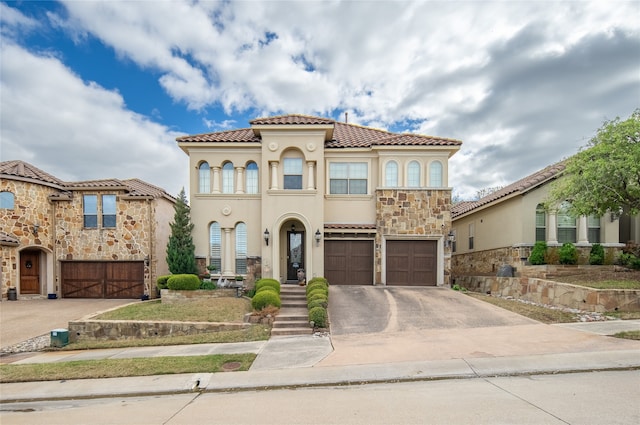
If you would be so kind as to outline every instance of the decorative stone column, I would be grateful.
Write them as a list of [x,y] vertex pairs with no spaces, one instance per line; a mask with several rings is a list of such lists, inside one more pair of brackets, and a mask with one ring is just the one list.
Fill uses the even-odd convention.
[[221,193],[220,192],[220,172],[221,168],[218,166],[214,166],[212,167],[213,177],[213,182],[212,193],[217,194]]
[[278,168],[279,162],[277,161],[272,161],[271,163],[270,161],[271,171],[271,184],[270,189],[274,190],[278,189]]
[[580,216],[577,221],[577,244],[586,245],[590,242],[588,240],[587,221],[587,216]]
[[315,190],[315,186],[314,169],[315,162],[313,161],[307,161],[308,173],[308,180],[307,189],[310,190]]
[[231,228],[224,228],[225,237],[224,254],[223,275],[228,276],[234,274],[234,270],[232,266],[232,262],[231,237]]
[[557,215],[554,213],[550,213],[548,216],[548,237],[547,244],[550,245],[556,245],[558,244],[557,237]]
[[245,193],[244,188],[244,167],[236,167],[236,177],[237,181],[236,188],[236,193],[241,194]]

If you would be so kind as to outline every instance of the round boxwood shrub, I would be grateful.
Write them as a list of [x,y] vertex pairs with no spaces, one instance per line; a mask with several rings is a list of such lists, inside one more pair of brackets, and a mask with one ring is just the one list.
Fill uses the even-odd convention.
[[545,253],[547,249],[547,244],[543,241],[539,241],[535,243],[530,256],[529,261],[531,265],[542,265],[546,264],[545,257]]
[[217,288],[217,284],[213,281],[209,280],[202,280],[201,282],[200,289],[207,290],[213,290]]
[[257,292],[252,299],[252,308],[259,311],[268,306],[272,306],[277,308],[281,308],[281,301],[279,295],[275,291],[271,290],[262,290],[264,291]]
[[265,286],[269,286],[273,287],[276,291],[278,293],[280,293],[280,284],[277,280],[269,278],[263,278],[259,280],[255,283],[256,293],[261,287]]
[[329,283],[326,278],[322,277],[314,277],[307,283],[310,285],[316,283],[322,283],[328,286],[329,284]]
[[195,290],[200,289],[201,281],[197,275],[191,274],[177,274],[170,277],[167,282],[168,289],[175,290]]
[[168,288],[167,284],[168,280],[172,275],[164,275],[158,277],[156,283],[157,281],[157,287],[161,289],[166,289]]
[[597,243],[592,245],[589,257],[589,264],[594,265],[600,265],[604,264],[605,252],[603,246]]
[[327,323],[327,317],[328,317],[326,308],[321,307],[315,307],[309,310],[309,321],[313,321],[315,327],[319,327],[321,328],[326,327]]
[[307,286],[306,293],[308,294],[312,292],[313,291],[320,290],[324,292],[324,293],[328,295],[329,289],[328,291],[328,286],[320,282],[315,282],[317,283],[310,284]]
[[262,285],[262,286],[257,289],[256,289],[255,293],[257,293],[265,291],[271,291],[277,294],[279,294],[278,293],[277,289],[272,286],[266,285]]
[[320,300],[324,302],[328,302],[328,299],[325,295],[321,294],[315,294],[307,299],[307,304],[315,300]]
[[309,302],[307,307],[310,310],[316,307],[318,307],[327,308],[328,304],[329,303],[325,300],[317,299],[314,300]]
[[576,247],[571,243],[564,243],[560,249],[559,254],[559,260],[560,264],[569,265],[573,265],[577,264],[578,258],[578,253]]
[[308,293],[306,297],[308,301],[309,300],[315,295],[317,295],[319,294],[326,298],[328,298],[328,294],[321,289],[314,289],[314,290]]

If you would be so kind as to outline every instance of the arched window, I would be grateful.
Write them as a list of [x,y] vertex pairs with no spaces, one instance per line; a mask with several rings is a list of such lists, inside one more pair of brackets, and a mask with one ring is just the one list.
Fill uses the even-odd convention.
[[202,162],[199,167],[199,193],[210,193],[210,165],[206,162]]
[[258,165],[254,162],[249,162],[246,168],[246,192],[249,194],[258,194],[258,181],[259,183],[258,174]]
[[247,274],[247,237],[246,224],[241,222],[236,225],[235,231],[236,251],[235,249],[236,259],[236,274]]
[[535,217],[535,229],[536,241],[546,241],[546,212],[544,207],[542,204],[538,204],[536,208]]
[[288,157],[283,159],[284,183],[284,189],[294,190],[295,189],[302,189],[303,179],[303,158],[292,158]]
[[557,234],[559,243],[576,243],[576,218],[570,215],[568,211],[571,205],[569,202],[565,201],[560,206],[557,213]]
[[434,161],[430,164],[429,175],[430,180],[428,185],[431,187],[443,187],[443,167],[441,161]]
[[591,243],[600,243],[600,226],[601,228],[600,221],[600,217],[594,216],[592,215],[587,218],[588,226],[588,241]]
[[407,187],[420,187],[420,164],[416,161],[412,161],[408,163],[407,174]]
[[394,161],[390,161],[386,164],[385,171],[385,187],[398,187],[398,164]]
[[210,258],[209,265],[216,267],[217,272],[221,272],[221,266],[222,262],[221,255],[222,250],[221,247],[221,231],[220,224],[216,222],[211,223],[209,231],[210,235]]
[[235,172],[233,164],[234,163],[228,162],[223,165],[222,172],[222,183],[223,185],[222,189],[222,193],[229,194],[234,193],[234,178]]
[[1,192],[0,193],[0,209],[14,209],[15,207],[15,197],[13,193],[5,191]]

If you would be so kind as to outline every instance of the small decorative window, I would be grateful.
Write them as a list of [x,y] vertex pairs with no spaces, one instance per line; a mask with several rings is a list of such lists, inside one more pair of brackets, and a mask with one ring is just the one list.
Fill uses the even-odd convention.
[[431,187],[443,187],[443,167],[441,161],[435,161],[430,164],[429,175],[430,180],[429,185]]
[[258,165],[254,162],[250,162],[246,168],[246,192],[249,194],[258,194],[258,184],[259,180],[258,173]]
[[408,187],[416,188],[414,187],[420,187],[420,164],[416,161],[412,161],[408,163],[407,174],[407,183]]
[[576,218],[570,215],[568,211],[571,206],[571,203],[565,201],[560,206],[557,213],[557,230],[558,242],[563,244],[566,243],[576,243]]
[[398,187],[398,164],[394,161],[390,161],[386,164],[385,171],[385,187]]
[[235,175],[233,163],[228,162],[223,165],[222,172],[222,181],[223,185],[222,189],[222,193],[229,194],[234,193],[234,175]]
[[587,220],[588,222],[588,241],[591,243],[600,243],[601,240],[600,235],[601,226],[600,221],[600,217],[594,216],[589,216]]
[[474,223],[470,223],[469,226],[469,250],[475,249],[474,248],[474,239],[475,229],[475,225]]
[[283,167],[284,165],[284,189],[302,189],[302,184],[303,162],[301,158],[284,158]]
[[109,228],[116,228],[116,195],[102,195],[102,227]]
[[13,193],[5,191],[1,192],[0,193],[0,209],[14,209],[15,207],[15,197]]
[[221,228],[219,222],[213,222],[210,226],[209,233],[210,231],[210,260],[209,265],[215,267],[217,271],[221,271],[221,251],[222,253],[221,244]]
[[210,193],[210,167],[207,162],[203,162],[199,167],[199,193]]
[[86,228],[98,228],[98,207],[97,202],[98,198],[97,195],[83,195],[83,226]]
[[544,207],[542,204],[538,204],[536,208],[535,223],[536,241],[546,241],[546,212]]
[[368,163],[344,163],[336,162],[330,164],[329,172],[330,176],[330,194],[367,194],[368,168]]
[[245,223],[238,223],[235,230],[236,248],[236,274],[247,274],[247,232]]

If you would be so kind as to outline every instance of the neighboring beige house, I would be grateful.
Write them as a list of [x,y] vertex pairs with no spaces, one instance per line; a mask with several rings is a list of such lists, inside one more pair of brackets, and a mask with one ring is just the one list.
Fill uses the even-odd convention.
[[10,291],[21,298],[54,296],[66,298],[139,298],[144,294],[155,296],[155,277],[168,273],[165,251],[170,233],[169,222],[173,219],[175,199],[159,188],[137,179],[120,180],[112,179],[77,182],[65,182],[23,161],[16,160],[0,162],[0,245],[2,261],[0,272],[2,298],[8,297]]
[[619,249],[630,241],[640,241],[640,220],[638,216],[634,217],[607,214],[602,217],[583,217],[574,218],[566,214],[562,204],[552,211],[546,211],[542,204],[549,193],[550,183],[557,178],[564,169],[564,162],[559,162],[522,179],[476,201],[457,204],[452,207],[453,231],[456,239],[452,266],[454,275],[485,274],[494,274],[501,266],[506,264],[518,267],[525,264],[536,241],[544,241],[550,246],[560,246],[566,242],[574,243],[581,253],[582,258],[586,259],[593,243],[600,243],[607,249]]
[[325,276],[331,284],[398,285],[442,285],[449,282],[450,252],[446,236],[450,230],[451,189],[448,185],[448,159],[460,149],[461,141],[413,134],[398,134],[318,117],[299,115],[286,115],[252,120],[247,128],[177,138],[178,145],[189,157],[191,219],[194,224],[193,238],[202,268],[205,263],[216,267],[214,274],[226,277],[241,275],[250,281],[260,277],[272,277],[284,282],[297,282],[303,271],[306,278]]

